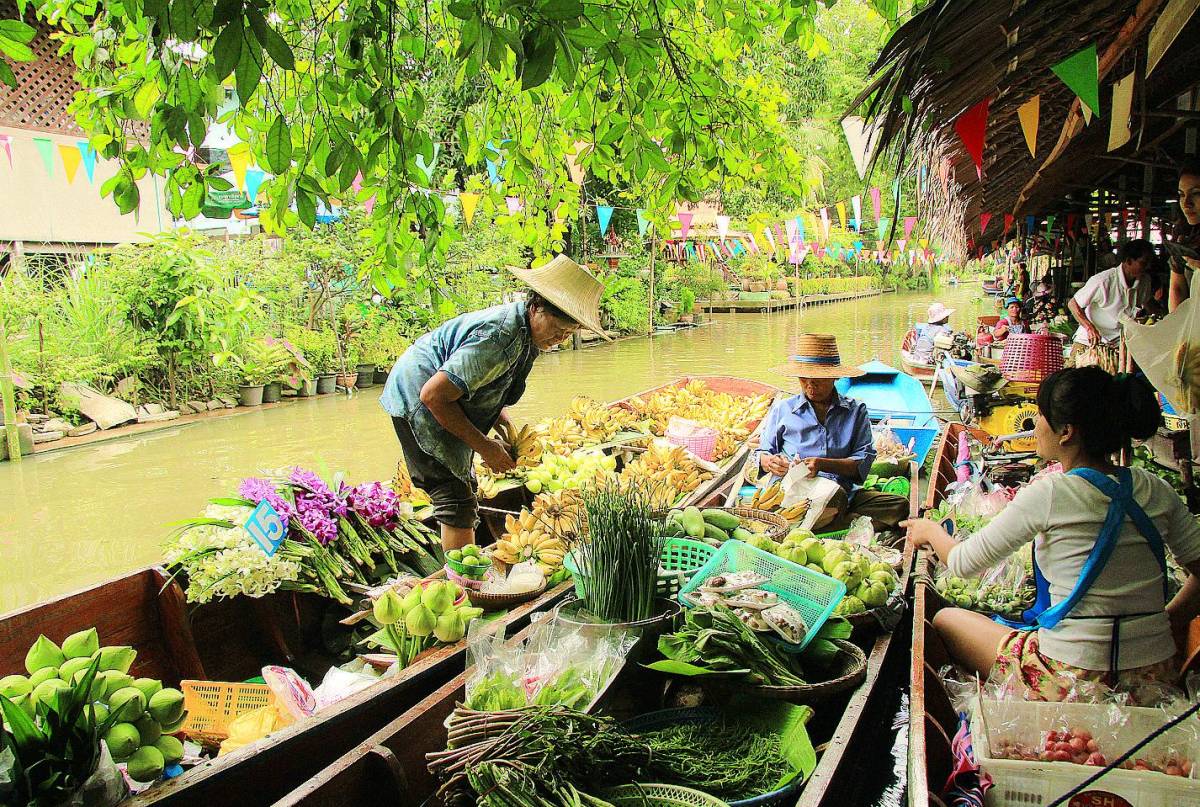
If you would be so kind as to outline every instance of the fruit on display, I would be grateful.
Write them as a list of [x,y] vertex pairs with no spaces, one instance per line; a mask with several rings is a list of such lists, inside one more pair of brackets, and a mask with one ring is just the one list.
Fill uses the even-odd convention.
[[413,484],[411,475],[402,456],[397,464],[397,468],[394,476],[391,481],[390,486],[392,490],[401,501],[408,501],[415,505],[425,505],[431,503],[428,495]]
[[402,598],[395,589],[389,589],[375,600],[372,611],[374,620],[382,629],[369,639],[396,652],[400,668],[407,667],[418,654],[439,642],[452,643],[459,641],[465,636],[468,624],[483,613],[482,609],[470,606],[463,594],[462,588],[452,581],[438,581],[434,580],[414,587]]
[[749,437],[751,426],[765,416],[773,399],[768,395],[742,396],[710,390],[702,379],[694,379],[681,386],[659,390],[642,397],[631,398],[625,404],[632,412],[640,430],[660,436],[665,435],[671,417],[681,417],[715,429],[719,434],[714,460],[724,459],[736,451],[738,445]]
[[514,459],[519,467],[531,467],[539,464],[543,451],[543,445],[540,438],[533,428],[526,424],[517,429],[510,422],[504,421],[496,424],[495,429],[509,449],[510,456]]
[[566,549],[564,538],[551,530],[549,523],[534,511],[522,510],[518,516],[507,515],[505,522],[506,533],[495,544],[492,554],[493,558],[509,565],[532,560],[547,576],[561,566]]
[[98,632],[92,628],[66,637],[60,647],[44,635],[38,637],[26,655],[26,669],[30,675],[11,674],[0,678],[0,694],[10,698],[32,718],[57,705],[59,696],[83,680],[93,662],[97,663],[97,673],[88,693],[92,700],[98,730],[115,762],[125,762],[131,779],[143,783],[153,782],[161,777],[165,766],[178,762],[183,756],[183,744],[169,734],[179,730],[185,718],[184,696],[179,690],[163,686],[161,681],[147,677],[135,678],[128,673],[137,655],[132,646],[100,646]]
[[550,453],[543,455],[541,463],[525,471],[525,486],[534,494],[564,490],[577,490],[589,487],[615,473],[616,465],[616,458],[597,450],[584,450],[565,455]]
[[663,440],[655,440],[622,470],[621,480],[634,482],[649,489],[655,504],[664,507],[672,505],[685,494],[694,491],[704,482],[712,478],[712,474],[699,466],[693,457],[682,447],[672,445]]
[[898,579],[891,565],[857,546],[836,539],[820,539],[807,530],[792,530],[776,548],[776,554],[785,559],[842,581],[846,587],[846,595],[833,612],[837,615],[850,615],[883,606],[898,584]]
[[482,579],[491,565],[490,559],[484,556],[475,544],[469,544],[461,549],[455,549],[448,551],[446,555],[448,563],[455,572],[470,579]]
[[1031,584],[1024,584],[1015,590],[997,583],[984,583],[978,578],[966,579],[943,574],[935,581],[935,587],[939,594],[951,605],[985,613],[993,613],[1008,617],[1016,617],[1032,605],[1036,593]]
[[576,423],[583,433],[585,444],[598,445],[612,440],[620,431],[635,431],[633,414],[629,410],[619,407],[610,407],[583,396],[578,396],[571,401],[568,417]]
[[768,528],[766,524],[755,519],[743,519],[730,511],[714,508],[702,509],[692,506],[682,509],[674,509],[669,512],[664,523],[664,536],[669,537],[685,537],[701,541],[718,547],[727,540],[734,538],[768,550],[773,543],[764,533]]
[[748,504],[749,508],[771,511],[779,507],[783,500],[784,496],[782,488],[779,483],[774,483],[764,488],[757,488],[755,491]]

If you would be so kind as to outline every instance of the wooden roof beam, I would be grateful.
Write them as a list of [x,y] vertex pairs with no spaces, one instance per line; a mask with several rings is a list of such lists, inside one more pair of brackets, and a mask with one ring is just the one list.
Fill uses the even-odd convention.
[[[1113,43],[1099,57],[1098,79],[1103,80],[1129,48],[1135,45],[1138,39],[1147,29],[1166,0],[1141,0],[1133,15],[1125,22]],[[1039,182],[1044,171],[1063,154],[1070,142],[1082,128],[1083,120],[1080,100],[1075,97],[1057,142],[1049,155],[1023,187],[1011,211],[1013,215],[1018,214],[1035,185]]]

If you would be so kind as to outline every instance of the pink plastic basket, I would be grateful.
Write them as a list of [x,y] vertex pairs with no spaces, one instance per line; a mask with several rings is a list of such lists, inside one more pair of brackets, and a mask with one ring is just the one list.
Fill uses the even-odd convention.
[[1013,381],[1033,383],[1039,383],[1051,374],[1063,368],[1063,342],[1058,336],[1049,334],[1010,334],[1004,346],[1001,371],[1004,377]]
[[705,427],[701,427],[693,421],[689,421],[681,418],[672,418],[670,422],[665,436],[671,444],[683,447],[702,460],[711,462],[714,456],[718,434],[715,430]]

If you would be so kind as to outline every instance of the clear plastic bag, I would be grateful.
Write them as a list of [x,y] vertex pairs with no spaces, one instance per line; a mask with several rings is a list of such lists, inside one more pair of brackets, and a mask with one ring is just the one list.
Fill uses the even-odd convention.
[[870,517],[862,516],[852,521],[845,536],[842,540],[850,544],[866,549],[874,543],[876,534]]

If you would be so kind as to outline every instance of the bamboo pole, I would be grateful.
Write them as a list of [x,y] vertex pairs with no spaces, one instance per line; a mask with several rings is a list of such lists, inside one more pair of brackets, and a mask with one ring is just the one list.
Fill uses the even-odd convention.
[[655,274],[655,236],[652,230],[650,242],[650,267],[649,290],[649,307],[648,334],[653,334],[655,329],[655,283],[656,279]]
[[19,462],[21,458],[21,453],[18,428],[16,418],[15,394],[10,359],[8,351],[7,332],[2,318],[0,318],[0,396],[2,400],[9,459],[14,462]]

